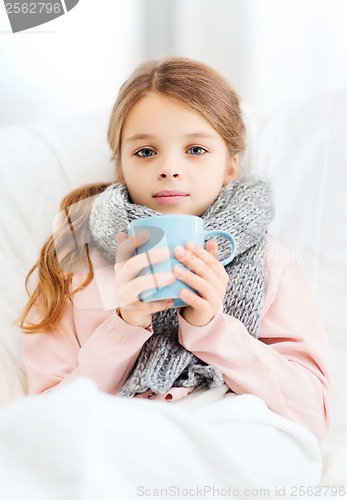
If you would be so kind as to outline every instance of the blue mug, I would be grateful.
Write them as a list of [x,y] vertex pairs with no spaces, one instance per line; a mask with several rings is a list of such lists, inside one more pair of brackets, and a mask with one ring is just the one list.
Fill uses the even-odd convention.
[[[138,219],[130,223],[128,229],[129,235],[134,236],[145,229],[149,235],[149,239],[143,244],[135,249],[135,254],[144,253],[153,248],[168,248],[170,252],[170,259],[163,262],[151,264],[149,257],[149,267],[144,268],[140,275],[154,273],[172,272],[175,265],[186,267],[173,256],[174,249],[178,246],[185,247],[187,242],[191,241],[203,247],[207,239],[213,236],[221,236],[229,240],[231,244],[231,248],[230,255],[225,259],[221,261],[224,266],[231,262],[235,256],[236,250],[236,243],[234,238],[230,233],[220,230],[214,230],[208,231],[204,229],[204,223],[202,218],[192,215],[162,215]],[[174,303],[172,307],[182,307],[187,305],[179,296],[180,290],[186,288],[196,293],[192,288],[180,280],[176,279],[174,283],[166,286],[150,289],[145,291],[140,294],[140,300],[146,302],[168,299],[174,299]]]

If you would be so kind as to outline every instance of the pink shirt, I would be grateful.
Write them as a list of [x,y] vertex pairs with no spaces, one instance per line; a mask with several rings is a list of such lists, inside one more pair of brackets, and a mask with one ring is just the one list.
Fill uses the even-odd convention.
[[[204,327],[191,326],[179,313],[179,342],[203,361],[216,367],[223,373],[225,382],[236,394],[250,393],[262,398],[271,410],[308,428],[322,441],[327,431],[330,419],[330,381],[327,366],[327,339],[302,271],[298,263],[278,240],[269,235],[266,256],[266,292],[258,339],[250,336],[243,324],[235,318],[220,312]],[[24,334],[23,358],[27,370],[29,393],[42,393],[81,375],[94,379],[101,390],[111,394],[117,394],[130,372],[145,341],[151,336],[151,332],[146,329],[129,325],[117,315],[112,305],[114,270],[95,249],[92,253],[95,275],[91,283],[67,302],[59,327],[60,333],[51,331],[41,334]],[[172,388],[164,396],[157,395],[154,399],[173,401],[187,395],[190,389]],[[85,276],[75,275],[73,281],[73,287],[77,286]],[[30,318],[33,322],[37,312],[33,311]]]

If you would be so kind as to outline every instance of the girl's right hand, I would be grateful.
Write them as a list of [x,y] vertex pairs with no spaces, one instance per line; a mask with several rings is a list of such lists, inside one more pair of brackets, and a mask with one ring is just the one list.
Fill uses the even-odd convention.
[[146,328],[152,324],[152,314],[166,309],[173,305],[174,300],[163,300],[151,302],[141,302],[138,295],[146,290],[165,286],[174,282],[176,278],[172,273],[167,273],[147,274],[142,276],[138,276],[141,270],[149,266],[148,257],[149,255],[151,263],[161,262],[166,260],[170,257],[168,248],[154,248],[144,253],[132,256],[135,249],[140,246],[148,240],[149,236],[148,231],[142,231],[134,237],[129,237],[125,232],[121,232],[116,235],[118,247],[116,258],[115,269],[117,308],[122,319],[132,325]]

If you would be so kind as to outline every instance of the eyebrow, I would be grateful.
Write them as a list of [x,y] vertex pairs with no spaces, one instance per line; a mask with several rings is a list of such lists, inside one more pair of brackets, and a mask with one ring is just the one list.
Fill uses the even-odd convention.
[[[155,136],[150,134],[138,133],[131,136],[124,142],[129,143],[139,140],[155,140]],[[195,139],[199,138],[210,139],[214,140],[216,138],[215,137],[211,135],[204,132],[197,132],[189,134],[183,136],[182,139]]]

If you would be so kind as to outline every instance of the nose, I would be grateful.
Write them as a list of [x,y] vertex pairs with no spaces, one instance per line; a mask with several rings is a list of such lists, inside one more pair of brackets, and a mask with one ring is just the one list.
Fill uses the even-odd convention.
[[159,178],[163,179],[170,178],[180,178],[181,176],[180,170],[172,165],[171,165],[167,163],[159,169],[159,175],[158,173]]
[[180,174],[177,172],[172,172],[162,171],[159,173],[159,177],[162,179],[171,178],[169,177],[178,178],[180,177]]

